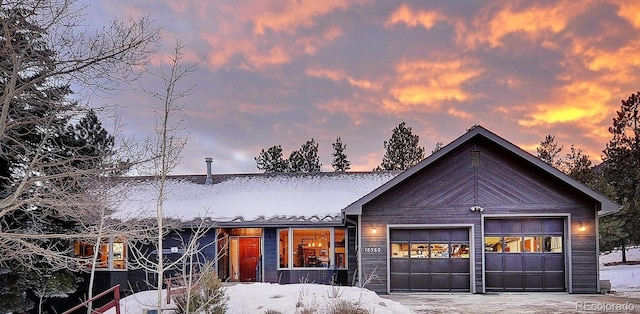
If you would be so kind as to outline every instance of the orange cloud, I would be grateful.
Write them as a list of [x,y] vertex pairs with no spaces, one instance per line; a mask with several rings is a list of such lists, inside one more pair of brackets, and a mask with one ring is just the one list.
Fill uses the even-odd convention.
[[555,99],[550,103],[546,103],[537,105],[534,112],[530,113],[529,118],[519,120],[519,124],[525,126],[533,126],[557,124],[561,123],[580,122],[594,125],[605,119],[609,114],[609,109],[607,104],[612,97],[611,91],[606,88],[597,85],[587,81],[578,81],[562,87],[557,90]]
[[438,22],[446,20],[446,18],[440,13],[435,11],[417,10],[412,10],[408,5],[404,4],[395,10],[387,20],[384,25],[388,27],[392,25],[399,24],[404,24],[413,27],[420,25],[427,29],[429,29],[435,25]]
[[409,106],[409,107],[422,106],[437,110],[444,101],[465,101],[470,99],[473,95],[463,89],[463,84],[482,73],[481,69],[474,68],[472,64],[459,60],[429,61],[421,60],[415,61],[404,61],[395,66],[397,75],[393,84],[390,88],[391,95],[404,107]]
[[277,32],[292,32],[299,27],[309,27],[314,25],[314,19],[318,17],[329,13],[335,10],[343,10],[357,3],[356,1],[328,0],[321,1],[311,0],[290,0],[283,3],[279,3],[260,1],[250,1],[241,6],[241,10],[234,12],[247,20],[253,21],[255,35],[264,35],[269,30]]
[[[474,48],[477,43],[486,43],[493,47],[497,47],[502,45],[502,39],[509,34],[516,33],[524,33],[533,40],[541,40],[544,42],[545,33],[552,33],[556,34],[565,29],[569,20],[583,12],[588,8],[588,2],[564,1],[554,2],[546,6],[540,5],[536,2],[532,7],[524,7],[520,5],[516,8],[514,3],[510,2],[495,4],[494,7],[504,7],[494,14],[494,8],[486,8],[473,23],[475,27],[475,31],[470,31],[466,34],[460,36],[468,47]],[[547,46],[552,43],[546,42]],[[469,31],[465,27],[464,31]]]
[[313,55],[317,52],[318,48],[327,44],[338,38],[343,35],[342,29],[338,26],[333,25],[328,27],[320,36],[313,36],[315,35],[300,38],[296,40],[296,44],[304,47],[304,51],[309,55]]
[[636,28],[640,28],[640,3],[636,0],[618,0],[613,3],[618,4],[619,8],[617,14],[621,17],[627,20]]
[[324,77],[336,82],[345,80],[352,86],[368,90],[380,90],[380,85],[372,81],[365,80],[361,79],[356,79],[352,77],[347,75],[343,70],[333,70],[316,68],[312,68],[305,71],[306,75],[314,77]]

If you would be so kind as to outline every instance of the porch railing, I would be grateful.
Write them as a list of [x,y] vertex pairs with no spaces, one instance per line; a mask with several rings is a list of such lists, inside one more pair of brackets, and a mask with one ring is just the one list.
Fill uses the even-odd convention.
[[105,291],[70,309],[62,313],[65,314],[69,314],[74,312],[82,308],[86,307],[94,301],[100,298],[109,294],[109,293],[113,293],[113,300],[112,300],[98,309],[94,309],[90,312],[95,313],[103,313],[110,309],[115,307],[116,314],[120,314],[120,284],[118,284],[113,287]]

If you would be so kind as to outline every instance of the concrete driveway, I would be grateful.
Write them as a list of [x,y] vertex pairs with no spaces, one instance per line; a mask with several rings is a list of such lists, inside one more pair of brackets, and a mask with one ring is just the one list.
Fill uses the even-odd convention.
[[640,293],[612,294],[605,295],[591,294],[545,293],[501,293],[479,294],[452,294],[446,293],[438,294],[434,293],[420,294],[398,294],[382,295],[381,297],[399,302],[416,313],[545,313],[640,313]]

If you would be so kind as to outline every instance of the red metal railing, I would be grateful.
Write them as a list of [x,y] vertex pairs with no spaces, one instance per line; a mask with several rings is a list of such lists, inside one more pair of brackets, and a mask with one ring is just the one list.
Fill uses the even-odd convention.
[[68,314],[72,313],[77,310],[88,306],[92,302],[112,292],[114,295],[114,299],[101,307],[97,309],[92,310],[92,313],[103,313],[112,308],[115,307],[116,311],[116,314],[120,314],[120,286],[119,284],[103,292],[80,304],[62,313],[64,314]]

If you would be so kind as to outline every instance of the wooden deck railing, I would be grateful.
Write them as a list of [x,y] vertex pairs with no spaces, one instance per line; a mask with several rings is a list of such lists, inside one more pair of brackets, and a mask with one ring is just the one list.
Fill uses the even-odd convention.
[[103,292],[80,304],[62,313],[65,314],[69,314],[82,308],[88,306],[92,302],[110,293],[114,294],[113,300],[109,302],[101,307],[97,309],[92,310],[91,313],[103,313],[110,309],[115,307],[116,311],[116,314],[120,314],[120,286],[119,284]]

